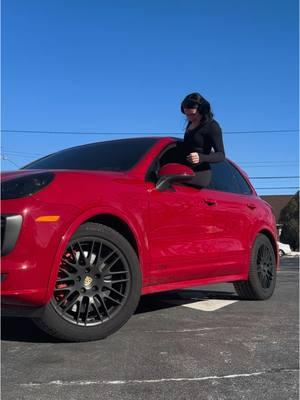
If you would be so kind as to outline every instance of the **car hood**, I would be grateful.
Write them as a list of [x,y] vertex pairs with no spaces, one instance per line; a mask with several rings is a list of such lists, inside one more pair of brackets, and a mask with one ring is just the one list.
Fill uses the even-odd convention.
[[7,171],[1,172],[1,181],[4,182],[18,177],[27,176],[39,173],[52,172],[59,175],[63,174],[70,175],[81,175],[85,174],[90,176],[97,175],[97,177],[110,178],[114,178],[123,177],[126,175],[124,172],[108,171],[98,171],[76,170],[63,170],[41,169],[25,169],[27,170]]
[[49,204],[53,204],[68,205],[84,209],[91,207],[95,204],[106,203],[110,203],[113,198],[119,199],[120,193],[125,191],[130,192],[132,186],[135,182],[134,178],[129,177],[127,173],[107,171],[60,170],[46,169],[33,169],[31,170],[22,170],[2,173],[2,184],[16,178],[34,175],[45,172],[55,173],[55,177],[50,184],[46,186],[41,190],[28,197],[17,199],[13,199],[14,202],[31,201],[40,201]]

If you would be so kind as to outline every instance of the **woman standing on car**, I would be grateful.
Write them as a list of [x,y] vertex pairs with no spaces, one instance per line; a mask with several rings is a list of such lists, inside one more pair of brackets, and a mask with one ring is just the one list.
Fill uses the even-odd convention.
[[187,118],[187,124],[183,142],[184,154],[189,166],[194,170],[195,176],[187,183],[202,187],[208,186],[211,178],[211,171],[209,163],[222,162],[225,158],[225,154],[221,129],[218,123],[213,119],[213,115],[210,104],[203,96],[198,93],[191,93],[185,97],[181,104],[181,112],[185,114]]

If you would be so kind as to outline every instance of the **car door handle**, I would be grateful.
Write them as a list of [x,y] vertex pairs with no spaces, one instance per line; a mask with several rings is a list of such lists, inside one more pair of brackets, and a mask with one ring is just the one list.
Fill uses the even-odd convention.
[[217,205],[217,204],[216,200],[212,199],[203,199],[203,202],[208,205],[210,206],[214,206]]
[[247,206],[249,208],[252,210],[254,210],[256,207],[256,205],[252,203],[248,203]]

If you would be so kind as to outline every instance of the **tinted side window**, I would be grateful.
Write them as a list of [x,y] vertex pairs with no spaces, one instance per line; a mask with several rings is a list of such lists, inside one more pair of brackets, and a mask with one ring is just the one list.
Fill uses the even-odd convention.
[[128,139],[111,141],[94,143],[75,147],[57,152],[33,162],[21,169],[67,169],[90,170],[126,171],[133,167],[156,142],[156,138],[136,138],[132,139]]
[[146,180],[154,182],[156,182],[158,178],[157,179],[157,174],[160,168],[165,165],[169,163],[175,163],[184,164],[186,165],[185,157],[180,146],[182,145],[181,142],[177,142],[170,145],[169,145],[167,149],[165,148],[155,160],[152,164],[148,171],[146,175]]
[[232,173],[238,184],[240,189],[240,193],[243,194],[250,195],[252,194],[252,190],[250,186],[249,186],[247,182],[237,169],[230,163],[228,161],[228,167],[231,169]]
[[183,153],[180,147],[176,144],[164,153],[162,157],[161,156],[159,160],[160,164],[160,167],[168,163],[179,163],[184,164],[185,162],[185,158]]
[[240,189],[226,161],[218,163],[211,163],[210,165],[212,172],[212,176],[210,184],[209,183],[208,189],[211,189],[225,192],[236,193],[240,193]]

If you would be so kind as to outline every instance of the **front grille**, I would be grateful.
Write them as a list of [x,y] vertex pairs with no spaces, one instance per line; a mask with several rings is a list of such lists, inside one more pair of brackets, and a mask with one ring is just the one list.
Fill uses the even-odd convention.
[[6,255],[12,251],[16,243],[21,229],[22,223],[22,215],[1,215],[1,254],[2,256]]

